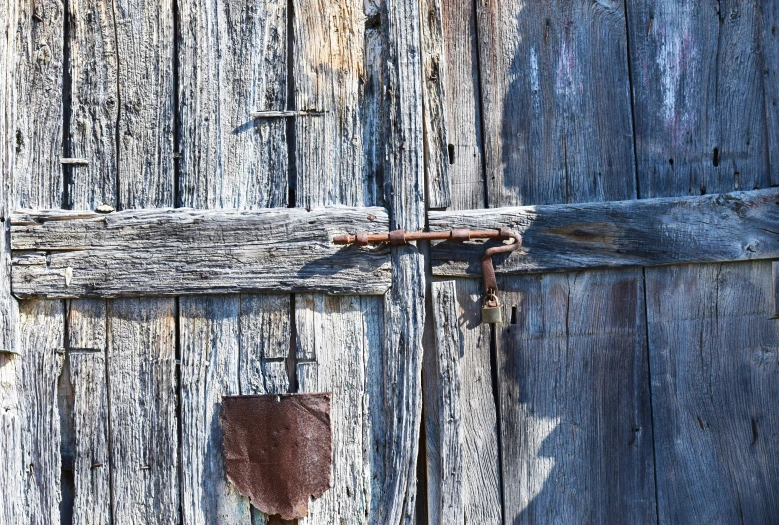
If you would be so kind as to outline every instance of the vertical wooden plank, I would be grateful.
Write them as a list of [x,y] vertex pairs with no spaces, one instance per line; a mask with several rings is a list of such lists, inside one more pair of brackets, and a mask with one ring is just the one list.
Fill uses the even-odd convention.
[[[9,470],[4,473],[2,516],[10,522],[47,523],[59,520],[60,486],[60,441],[57,384],[63,362],[63,310],[61,302],[30,301],[21,305],[18,313],[11,307],[6,322],[18,323],[18,334],[4,329],[6,346],[19,353],[18,357],[4,356],[3,376],[10,412],[3,418],[2,449],[3,463]],[[5,218],[8,208],[25,207],[59,207],[62,201],[63,178],[61,169],[63,46],[64,13],[62,2],[49,0],[40,2],[6,2],[7,31],[0,38],[6,38],[4,77],[3,125],[8,134],[2,148],[6,194],[2,206]],[[3,238],[5,258],[8,240],[4,232]]]
[[759,24],[761,41],[764,100],[767,135],[766,140],[769,153],[770,181],[772,186],[779,185],[779,4],[771,0],[759,0],[760,19]]
[[344,297],[327,296],[320,294],[296,295],[297,373],[300,392],[333,392],[331,418],[333,425],[333,487],[310,506],[309,516],[299,522],[306,525],[332,523],[339,520],[343,523],[370,523],[370,468],[371,442],[365,442],[365,429],[369,427],[366,389],[367,355],[379,352],[383,341],[364,328],[370,325],[381,324],[381,298],[352,296]]
[[774,295],[774,316],[779,318],[779,261],[772,261],[772,272]]
[[530,279],[503,280],[504,320],[513,319],[500,331],[501,365],[501,400],[504,496],[507,515],[516,523],[546,522],[553,517],[561,522],[607,522],[614,516],[624,516],[628,522],[645,523],[655,522],[655,511],[650,399],[646,383],[648,378],[642,277],[639,270],[544,275]]
[[[433,283],[433,312],[436,317],[435,325],[436,339],[436,360],[426,356],[425,376],[426,403],[425,407],[428,448],[428,516],[430,523],[449,523],[449,518],[440,502],[455,481],[462,486],[462,513],[466,523],[502,523],[502,509],[500,489],[500,467],[498,451],[497,411],[493,392],[490,347],[490,327],[480,322],[481,296],[479,280],[459,279],[454,281],[456,296],[446,290],[446,296],[457,308],[446,315],[440,306],[444,292],[435,289],[447,283]],[[440,414],[459,410],[452,403],[460,404],[461,417],[459,433],[462,444],[462,459],[458,460],[443,448],[443,426],[447,419]],[[461,369],[461,389],[458,399],[448,398],[444,395],[452,385],[441,376],[441,370]],[[458,337],[459,355],[442,355],[442,342],[438,342],[439,332],[448,325],[449,337]],[[454,467],[463,471],[452,480]]]
[[25,416],[21,398],[22,390],[20,382],[22,359],[19,355],[8,352],[0,352],[0,484],[3,488],[3,497],[0,503],[0,523],[18,523],[26,521],[27,509],[25,501],[25,465],[23,457],[22,440]]
[[[286,122],[280,118],[252,118],[252,112],[287,109],[287,1],[252,2],[233,0],[226,2],[179,2],[180,41],[179,50],[180,147],[179,204],[199,208],[261,208],[287,205],[288,193]],[[220,425],[217,406],[223,395],[286,391],[288,382],[283,360],[289,348],[289,297],[236,295],[191,298],[186,301],[188,310],[198,312],[199,323],[215,334],[229,334],[236,344],[208,340],[182,346],[182,362],[193,369],[186,371],[187,382],[182,385],[182,435],[191,435],[182,445],[182,470],[184,474],[184,521],[196,523],[265,523],[268,519],[237,494],[222,473],[222,434],[213,428]],[[266,362],[262,351],[283,347],[287,350],[273,363]],[[215,369],[200,370],[198,364],[207,348],[212,363],[223,363]],[[286,315],[288,321],[270,326]],[[182,326],[190,322],[182,317]]]
[[284,118],[254,119],[250,115],[257,110],[286,110],[287,91],[286,78],[287,45],[286,26],[286,1],[251,2],[244,0],[193,2],[188,0],[179,3],[180,44],[179,51],[180,148],[179,205],[200,208],[257,208],[285,206],[287,202],[287,150]]
[[[291,330],[291,314],[290,295],[256,294],[245,294],[241,296],[240,313],[240,323],[239,390],[242,395],[285,393],[289,391],[286,359],[290,350]],[[270,521],[270,517],[251,506],[251,525],[267,525]]]
[[114,522],[175,524],[179,519],[179,506],[178,451],[176,401],[175,303],[169,299],[144,298],[115,300],[108,304],[108,364],[111,450],[112,464],[112,491],[114,495]]
[[374,204],[368,201],[376,194],[370,178],[364,177],[365,156],[363,143],[365,139],[363,110],[367,99],[363,85],[366,81],[365,33],[366,23],[362,4],[327,0],[294,0],[293,32],[294,44],[292,61],[294,74],[295,96],[295,109],[307,111],[325,111],[321,116],[296,117],[295,122],[296,184],[296,205],[308,208],[335,204],[352,205],[359,203]]
[[24,426],[22,437],[23,463],[25,480],[26,522],[34,524],[46,524],[60,521],[60,426],[57,402],[57,385],[64,361],[64,326],[63,303],[59,301],[24,301],[20,307],[20,326],[21,390],[24,396],[22,407]]
[[73,393],[71,413],[73,432],[73,477],[74,483],[73,524],[109,524],[111,519],[110,458],[108,440],[109,425],[105,354],[107,345],[106,328],[106,301],[90,300],[72,300],[68,313],[68,353],[69,377]]
[[[394,523],[411,523],[415,520],[417,459],[418,455],[422,397],[421,387],[422,339],[425,322],[425,274],[423,257],[415,245],[392,247],[393,288],[386,294],[384,307],[385,341],[382,350],[382,383],[376,401],[382,408],[382,418],[374,423],[376,432],[383,436],[377,444],[376,462],[381,464],[372,492],[371,514],[375,521]],[[383,77],[384,81],[385,178],[390,190],[391,229],[421,230],[425,225],[422,102],[422,76],[419,4],[414,0],[388,0],[382,13],[385,53]]]
[[93,210],[103,204],[117,208],[116,185],[118,164],[117,123],[119,115],[118,68],[117,41],[115,31],[115,15],[112,4],[75,0],[69,3],[69,70],[71,82],[70,105],[70,123],[67,147],[70,157],[84,159],[87,164],[70,165],[69,206],[79,209]]
[[[475,4],[446,0],[429,0],[422,6],[423,24],[422,30],[425,71],[425,115],[428,191],[428,207],[433,208],[450,206],[455,209],[484,208],[484,176],[482,162],[481,107],[478,65],[479,61],[475,9]],[[437,185],[430,183],[439,179],[448,182]]]
[[444,44],[443,14],[439,0],[423,0],[420,4],[420,10],[423,15],[421,19],[421,46],[423,62],[423,93],[425,164],[427,199],[427,205],[431,208],[445,208],[451,205],[450,156],[455,154],[449,151],[447,108],[448,70]]
[[485,161],[490,206],[524,205],[625,199],[635,197],[634,164],[629,79],[626,57],[625,15],[623,2],[612,0],[594,2],[558,0],[540,3],[488,1],[477,3],[482,95],[484,114]]
[[658,510],[661,523],[704,522],[771,523],[779,511],[779,499],[776,494],[779,423],[775,402],[779,389],[776,377],[779,366],[779,326],[773,317],[771,269],[768,261],[715,265],[693,265],[662,268],[647,273],[649,339],[651,358],[657,463]]
[[[172,147],[173,135],[173,10],[171,2],[145,4],[129,0],[102,6],[76,0],[70,3],[70,44],[71,114],[68,146],[72,156],[85,159],[89,164],[72,167],[69,205],[76,209],[92,209],[104,203],[117,208],[173,205],[174,192]],[[107,364],[104,360],[106,323],[105,303],[98,301],[74,301],[71,305],[72,328],[84,333],[74,332],[71,378],[76,395],[72,416],[75,424],[75,496],[73,513],[75,521],[105,518],[103,511],[111,502],[114,521],[159,522],[178,521],[178,498],[176,396],[151,399],[154,389],[165,391],[176,381],[175,370],[157,363],[158,354],[175,353],[175,341],[163,335],[161,345],[156,348],[141,347],[152,335],[111,339]],[[167,318],[142,317],[175,309],[174,299],[167,299],[167,309],[157,300],[109,303],[111,315],[137,327],[124,327],[141,335],[146,328],[166,323]],[[107,421],[94,427],[79,426],[79,419],[105,413]],[[95,455],[107,455],[109,443],[114,461],[95,468]],[[117,402],[134,405],[130,409],[111,411],[107,408]],[[144,439],[165,434],[165,439],[150,445]],[[136,389],[138,382],[151,382],[148,389]],[[166,452],[167,456],[148,455],[150,450]],[[110,491],[101,485],[108,479],[113,483]],[[100,477],[100,472],[115,467],[115,471]],[[83,327],[84,320],[89,318],[92,328]],[[101,433],[104,427],[110,434],[109,439]]]
[[33,2],[9,2],[9,51],[13,80],[9,84],[10,93],[6,117],[11,134],[9,143],[3,148],[11,148],[8,167],[13,185],[11,207],[60,207],[63,194],[63,174],[60,163],[62,150],[63,101],[62,97],[64,9],[61,0],[44,0]]
[[655,2],[643,1],[628,2],[631,65],[633,84],[636,143],[642,197],[677,196],[765,188],[771,183],[768,167],[765,103],[763,88],[758,2],[725,1],[713,3],[700,0],[687,0],[680,2]]
[[116,128],[116,143],[119,167],[116,189],[117,209],[121,209],[174,206],[174,85],[174,1],[116,0],[113,4],[114,27],[118,60],[118,98],[119,118]]
[[438,372],[441,398],[438,411],[441,466],[440,471],[440,495],[438,501],[430,501],[427,505],[437,505],[440,509],[436,520],[441,523],[462,524],[466,522],[463,500],[463,429],[462,376],[461,363],[463,348],[457,320],[459,311],[454,280],[431,284],[436,347],[438,354]]
[[249,501],[239,495],[232,485],[226,482],[221,445],[222,441],[221,418],[222,395],[239,395],[240,327],[240,303],[232,296],[181,297],[179,310],[181,359],[182,455],[182,510],[184,520],[188,523],[209,524],[214,523],[235,524],[250,524],[251,517]]

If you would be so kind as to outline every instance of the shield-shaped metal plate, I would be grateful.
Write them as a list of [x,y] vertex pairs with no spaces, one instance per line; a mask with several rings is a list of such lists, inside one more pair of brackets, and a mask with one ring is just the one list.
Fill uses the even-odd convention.
[[228,479],[244,497],[248,497],[254,506],[269,515],[278,514],[286,520],[307,516],[309,497],[319,498],[331,485],[332,461],[332,446],[330,412],[331,393],[295,394],[224,397],[223,423],[225,468]]

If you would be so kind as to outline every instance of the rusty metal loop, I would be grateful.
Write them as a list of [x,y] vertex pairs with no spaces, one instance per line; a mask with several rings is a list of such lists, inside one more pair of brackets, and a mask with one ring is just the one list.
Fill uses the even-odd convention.
[[488,296],[497,294],[498,290],[496,278],[492,258],[495,255],[511,253],[521,247],[522,239],[519,234],[508,228],[500,228],[500,239],[504,240],[513,239],[514,243],[495,246],[487,249],[482,256],[481,262],[486,294]]

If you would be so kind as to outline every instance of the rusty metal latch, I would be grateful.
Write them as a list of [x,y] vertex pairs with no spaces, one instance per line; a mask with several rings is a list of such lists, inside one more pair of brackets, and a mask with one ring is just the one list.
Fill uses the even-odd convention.
[[515,240],[510,244],[505,244],[488,248],[484,253],[481,260],[481,265],[485,288],[485,296],[482,311],[482,322],[490,324],[502,322],[497,282],[492,259],[493,255],[508,254],[520,248],[522,241],[521,235],[506,227],[498,229],[484,230],[456,229],[439,232],[407,232],[403,230],[396,230],[383,234],[369,234],[365,232],[360,232],[353,235],[341,235],[334,237],[333,243],[337,245],[354,244],[358,246],[365,246],[369,244],[389,243],[395,245],[401,245],[418,240],[450,240],[456,242],[461,242],[477,239],[484,239]]

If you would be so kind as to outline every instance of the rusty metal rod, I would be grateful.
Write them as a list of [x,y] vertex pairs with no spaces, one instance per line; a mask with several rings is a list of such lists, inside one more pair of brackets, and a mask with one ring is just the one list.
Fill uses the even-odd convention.
[[333,244],[340,245],[354,244],[361,245],[386,243],[399,244],[405,244],[412,241],[423,240],[453,240],[459,242],[476,239],[507,239],[512,238],[499,230],[483,230],[453,229],[453,230],[437,232],[406,232],[403,230],[395,230],[389,233],[369,234],[362,232],[352,235],[340,235],[333,238]]

